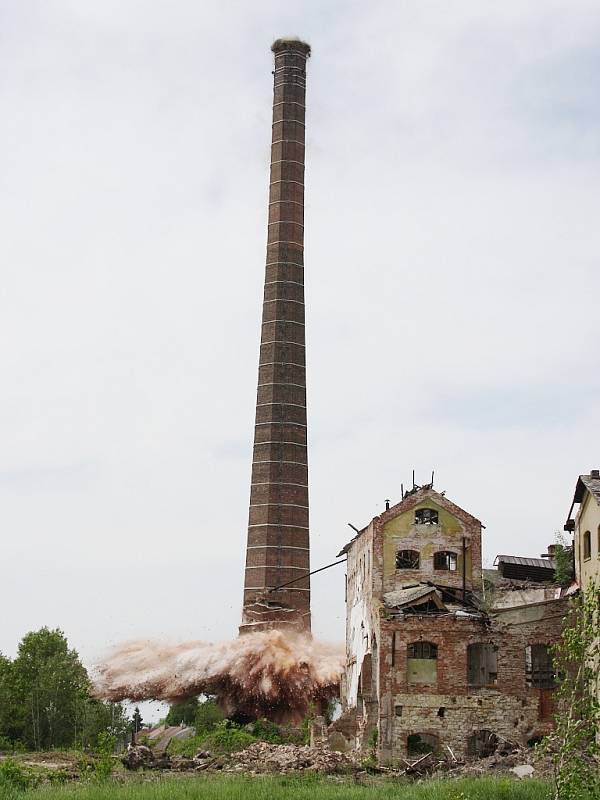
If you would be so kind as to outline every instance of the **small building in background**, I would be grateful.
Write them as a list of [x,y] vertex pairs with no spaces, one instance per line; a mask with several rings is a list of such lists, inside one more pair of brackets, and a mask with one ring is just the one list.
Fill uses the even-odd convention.
[[[573,499],[564,530],[573,533],[573,543],[575,566],[575,574],[577,582],[582,589],[592,582],[600,583],[600,470],[594,469],[588,474],[580,475],[576,483]],[[577,512],[573,513],[577,505]]]

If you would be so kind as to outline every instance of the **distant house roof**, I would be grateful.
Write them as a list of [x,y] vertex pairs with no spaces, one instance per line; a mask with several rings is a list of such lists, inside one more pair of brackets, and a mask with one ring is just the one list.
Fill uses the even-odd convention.
[[535,581],[549,581],[553,580],[555,572],[555,561],[552,559],[520,557],[509,555],[498,555],[494,563],[503,577]]
[[573,506],[582,502],[587,490],[595,499],[600,506],[600,470],[592,470],[590,474],[579,475],[576,485],[573,499],[565,525],[563,530],[570,531],[574,531],[574,521],[572,517]]

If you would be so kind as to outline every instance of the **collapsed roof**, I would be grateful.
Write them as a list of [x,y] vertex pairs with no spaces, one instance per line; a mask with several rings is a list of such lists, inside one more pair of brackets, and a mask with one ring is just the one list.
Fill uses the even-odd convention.
[[419,582],[404,585],[397,589],[383,594],[384,606],[392,616],[408,614],[426,614],[433,613],[484,616],[478,609],[476,598],[471,592],[466,592],[463,599],[462,590],[448,587],[438,586],[432,583]]

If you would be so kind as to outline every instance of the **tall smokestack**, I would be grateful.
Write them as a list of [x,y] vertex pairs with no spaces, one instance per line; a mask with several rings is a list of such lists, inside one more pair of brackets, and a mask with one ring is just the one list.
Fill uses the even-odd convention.
[[253,457],[242,624],[239,633],[271,628],[294,628],[310,630],[310,580],[305,575],[310,571],[307,437],[303,234],[304,208],[305,124],[306,62],[310,54],[310,45],[295,39],[279,39],[272,46],[275,63],[268,234]]

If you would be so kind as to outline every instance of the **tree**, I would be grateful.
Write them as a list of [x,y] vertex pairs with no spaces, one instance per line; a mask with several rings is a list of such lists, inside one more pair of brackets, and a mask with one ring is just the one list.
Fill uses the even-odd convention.
[[12,665],[12,679],[15,700],[18,707],[17,723],[20,729],[20,738],[29,748],[38,749],[70,745],[73,739],[73,729],[81,705],[89,696],[90,683],[87,674],[75,650],[69,649],[67,641],[62,631],[43,628],[38,631],[27,634],[20,643],[17,656]]
[[43,628],[38,631],[29,633],[21,641],[14,662],[0,654],[0,741],[33,749],[60,747],[81,747],[96,746],[100,733],[106,733],[118,739],[124,739],[129,724],[121,704],[105,703],[93,697],[89,677],[75,650],[69,648],[67,640],[62,631]]
[[194,697],[179,703],[176,703],[171,706],[165,720],[167,725],[177,725],[184,724],[189,726],[194,724],[198,708],[198,698]]
[[0,741],[7,742],[14,742],[18,737],[18,731],[16,723],[17,711],[14,695],[12,665],[11,661],[0,652]]
[[554,555],[555,569],[555,581],[562,586],[568,586],[574,579],[574,574],[573,551],[571,547],[564,536],[561,532],[556,532],[556,543]]
[[225,719],[225,714],[217,703],[214,697],[207,697],[204,702],[198,703],[194,725],[198,735],[211,731],[221,722]]
[[545,748],[551,754],[554,770],[555,800],[580,800],[600,797],[600,780],[598,769],[600,722],[600,681],[598,668],[600,663],[600,599],[597,586],[592,582],[571,601],[571,607],[562,638],[554,649],[555,668],[559,681],[554,732],[546,739]]
[[136,706],[133,714],[131,724],[131,728],[134,734],[136,734],[142,729],[143,720],[138,706]]

